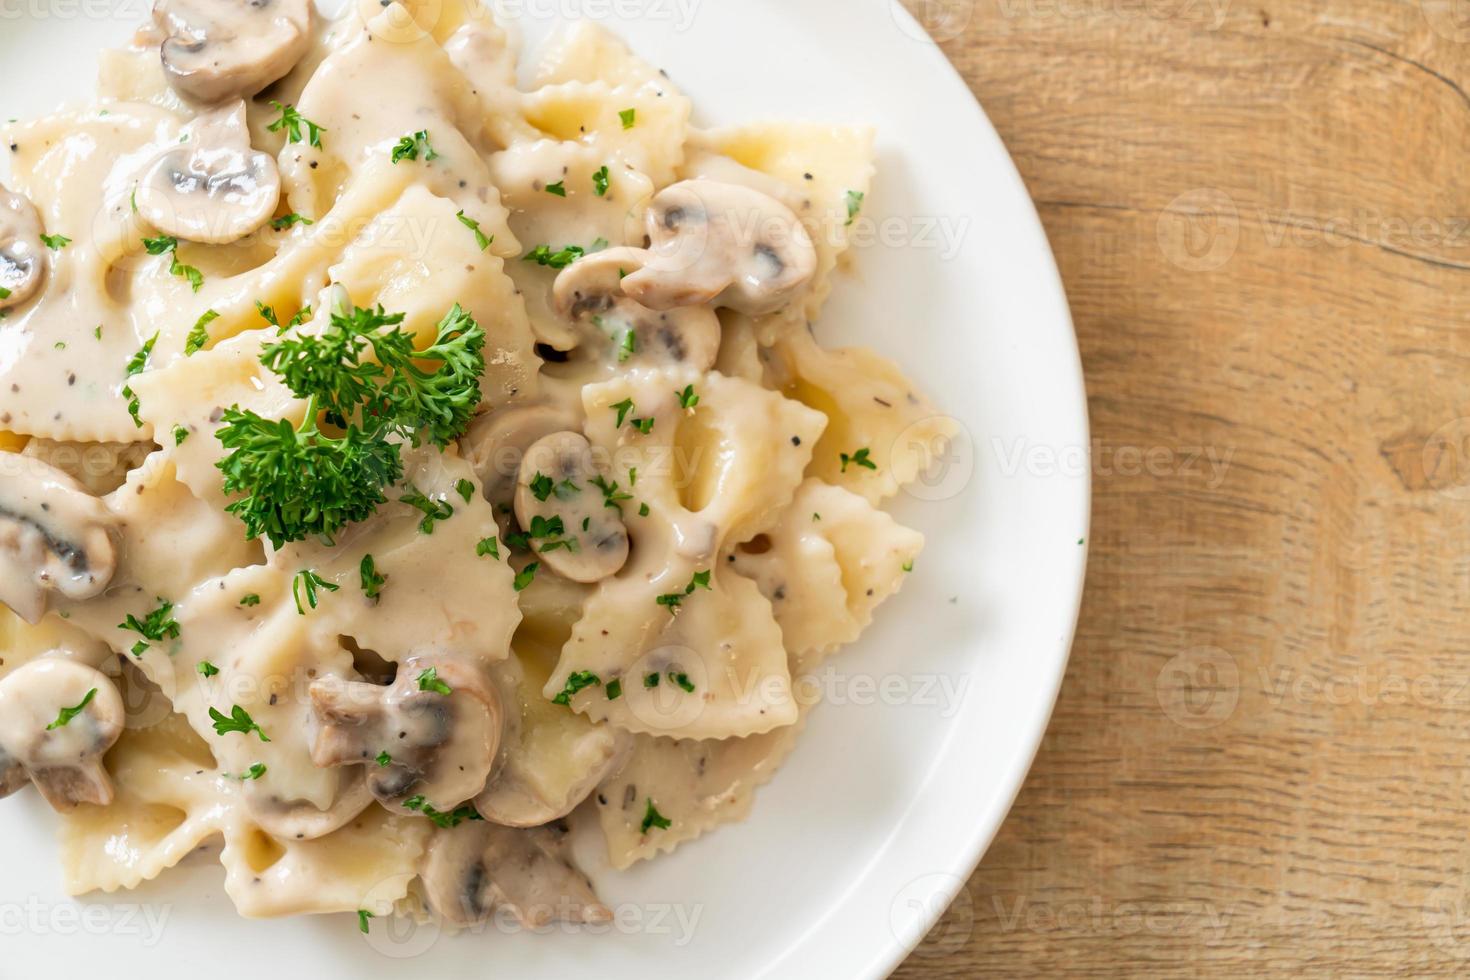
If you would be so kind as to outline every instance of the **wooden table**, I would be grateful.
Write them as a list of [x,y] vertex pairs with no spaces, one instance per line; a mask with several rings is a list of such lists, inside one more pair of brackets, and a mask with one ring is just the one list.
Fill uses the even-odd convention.
[[1089,386],[1094,439],[1095,501],[1088,588],[1069,672],[1047,738],[1014,810],[961,898],[896,977],[1470,974],[1470,327],[1470,4],[1423,0],[952,0],[919,5],[1006,141],[1040,209],[1070,295]]

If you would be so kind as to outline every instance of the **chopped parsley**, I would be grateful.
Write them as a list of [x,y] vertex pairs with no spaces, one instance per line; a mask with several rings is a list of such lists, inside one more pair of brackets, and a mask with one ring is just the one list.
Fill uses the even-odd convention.
[[311,147],[322,148],[321,135],[327,130],[301,115],[293,105],[284,105],[276,101],[271,101],[270,105],[280,112],[281,116],[267,126],[269,132],[286,131],[288,143],[299,143],[303,141],[303,127],[305,131],[305,139]]
[[613,679],[608,682],[605,687],[606,696],[608,700],[616,700],[621,697],[622,691],[622,684],[621,679]]
[[196,664],[196,671],[202,676],[206,678],[218,675],[220,672],[218,667],[211,662],[207,661],[201,661]]
[[452,690],[448,684],[439,678],[435,667],[430,667],[420,672],[416,679],[419,691],[436,693],[445,696],[452,694]]
[[202,288],[203,275],[197,268],[181,263],[178,257],[179,240],[171,236],[161,236],[154,238],[146,238],[142,239],[146,252],[150,255],[159,256],[167,254],[171,256],[170,274],[186,278],[190,284],[193,292],[197,292]]
[[475,492],[474,484],[469,480],[465,478],[461,478],[456,482],[455,487],[456,491],[467,504],[470,503]]
[[619,363],[624,363],[628,360],[636,353],[637,347],[636,333],[634,329],[630,327],[624,334],[618,350],[618,354],[617,358]]
[[237,733],[248,735],[254,732],[263,743],[272,741],[255,722],[244,708],[237,704],[232,707],[231,715],[227,717],[216,708],[212,707],[208,711],[217,735],[221,736],[231,733]]
[[656,599],[657,604],[667,607],[671,615],[676,614],[685,598],[695,593],[697,587],[712,591],[710,570],[694,573],[690,582],[682,593],[676,593],[660,595]]
[[489,556],[497,560],[500,558],[498,547],[498,543],[496,537],[492,536],[480,540],[476,546],[476,555],[479,557]]
[[910,560],[903,563],[902,569],[905,573],[909,573],[913,571],[914,566],[914,562]]
[[184,351],[185,355],[191,355],[203,349],[209,341],[209,334],[207,329],[210,323],[219,318],[220,314],[212,309],[208,309],[199,318],[187,336]]
[[851,226],[861,210],[866,195],[862,192],[849,190],[846,194],[846,206],[848,215],[846,225]]
[[630,397],[608,406],[617,413],[616,426],[620,428],[624,423],[626,417],[635,407]]
[[391,755],[385,750],[378,753],[380,754],[374,759],[379,767],[387,767],[392,761]]
[[159,605],[140,620],[133,614],[128,614],[124,622],[116,628],[137,633],[144,638],[133,645],[131,651],[135,657],[140,657],[149,647],[149,642],[161,642],[166,639],[177,638],[180,634],[181,626],[172,616],[173,603],[159,597]]
[[667,675],[670,681],[687,693],[693,693],[695,690],[695,686],[689,678],[687,674],[683,672],[669,671]]
[[646,502],[642,502],[638,512],[640,517],[645,517],[649,516],[650,512],[649,506]]
[[641,832],[646,835],[651,828],[666,829],[671,827],[671,821],[663,816],[657,809],[652,799],[648,798],[645,814],[641,823]]
[[560,181],[553,184],[546,185],[544,189],[546,193],[564,198],[568,195],[564,185],[564,181]]
[[599,475],[590,482],[604,494],[604,506],[621,511],[620,502],[632,499],[632,495],[626,492],[620,491],[617,482],[609,483],[606,479]]
[[176,446],[183,444],[190,434],[187,428],[180,424],[174,426],[172,433],[174,437]]
[[47,248],[56,251],[61,250],[70,244],[73,240],[63,235],[57,235],[41,234],[41,239]]
[[619,112],[619,116],[624,130],[632,129],[636,123],[636,108],[630,108]]
[[407,504],[419,510],[425,515],[419,525],[420,533],[432,534],[437,521],[447,520],[454,515],[454,507],[445,500],[435,500],[425,495],[410,483],[407,493],[399,498],[400,502]]
[[653,672],[646,675],[643,680],[644,686],[647,689],[655,688],[659,686],[660,680],[660,676],[657,672]]
[[520,592],[525,590],[532,582],[536,573],[539,568],[539,562],[531,562],[520,572],[516,573],[513,583],[513,588],[515,592]]
[[421,130],[415,133],[401,138],[391,151],[391,162],[396,164],[406,159],[411,161],[418,160],[421,152],[426,163],[441,156],[431,146],[428,130]]
[[[145,370],[152,351],[159,337],[159,333],[155,332],[129,360],[125,367],[125,373],[128,378],[134,376]],[[141,406],[139,400],[130,386],[124,386],[120,393],[128,399],[127,410],[138,428],[143,427],[139,414]]]
[[302,604],[302,593],[304,592],[307,604],[313,610],[319,606],[318,589],[324,589],[329,592],[337,592],[341,588],[337,584],[327,581],[310,569],[302,569],[293,579],[292,592],[299,615],[306,615],[306,610]]
[[609,188],[609,181],[610,175],[608,166],[604,165],[592,175],[592,180],[596,196],[603,197],[606,195]]
[[646,435],[650,434],[654,426],[656,420],[651,417],[647,418],[635,418],[631,420],[631,425],[641,434]]
[[287,229],[299,224],[309,226],[315,223],[313,220],[307,218],[297,212],[292,212],[277,218],[271,220],[271,227],[275,230],[279,231]]
[[523,261],[535,262],[541,266],[560,270],[571,265],[587,253],[581,246],[568,245],[558,251],[553,251],[549,245],[542,244],[535,247],[524,257]]
[[675,393],[679,399],[681,407],[686,410],[693,410],[699,403],[700,399],[699,395],[695,393],[694,386],[691,384],[685,387],[682,391]]
[[870,450],[865,447],[857,450],[850,455],[846,453],[840,453],[841,472],[847,472],[849,464],[873,470],[877,470],[877,465],[869,458]]
[[601,686],[602,682],[596,674],[588,671],[579,671],[571,674],[566,682],[564,689],[553,698],[553,703],[560,705],[569,705],[570,699],[583,689],[593,686]]
[[449,829],[457,826],[466,820],[475,821],[484,819],[471,804],[465,804],[448,813],[437,810],[421,795],[416,795],[402,803],[405,808],[422,814],[442,829]]
[[365,935],[369,934],[370,930],[369,925],[369,921],[375,917],[373,913],[361,909],[357,911],[360,932]]
[[479,221],[467,216],[464,210],[460,210],[456,215],[457,219],[465,226],[471,230],[481,251],[487,250],[494,241],[494,236],[487,236],[481,229]]
[[267,771],[267,766],[262,763],[255,763],[250,766],[246,773],[242,774],[240,778],[243,781],[257,780],[263,776]]
[[246,595],[240,600],[239,605],[249,607],[258,606],[261,601],[261,597],[257,594],[251,593]]
[[380,596],[382,587],[386,582],[387,577],[376,570],[374,556],[369,553],[362,557],[359,567],[361,588],[367,598],[376,601]]
[[98,688],[91,688],[78,704],[72,707],[62,707],[55,721],[46,726],[47,732],[65,726],[85,709],[89,703],[93,700],[98,692]]

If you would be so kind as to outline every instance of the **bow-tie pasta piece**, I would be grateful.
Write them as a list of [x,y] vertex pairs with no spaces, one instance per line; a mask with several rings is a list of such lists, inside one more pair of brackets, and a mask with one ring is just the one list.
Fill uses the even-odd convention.
[[829,424],[814,452],[809,475],[862,495],[875,505],[919,478],[934,462],[947,454],[959,429],[956,419],[942,415],[893,363],[865,348],[823,349],[804,328],[784,332],[766,359],[767,383],[826,415]]
[[[604,580],[589,599],[545,691],[548,698],[569,691],[569,702],[579,711],[629,730],[694,737],[731,737],[766,731],[795,721],[785,652],[767,600],[746,580],[715,566],[724,542],[745,540],[788,503],[824,423],[821,416],[775,393],[736,379],[674,371],[629,376],[585,390],[589,440],[609,459],[612,476],[599,487],[609,505],[621,508],[633,543],[633,559],[617,576]],[[568,689],[589,676],[599,679],[601,686]],[[616,681],[623,696],[609,698],[607,684]],[[531,537],[533,548],[551,543]]]
[[[240,790],[218,772],[208,746],[179,715],[165,714],[160,718],[145,718],[141,724],[132,720],[106,761],[117,787],[117,795],[111,806],[81,806],[62,817],[60,843],[67,893],[73,895],[135,887],[159,875],[220,834],[228,813],[226,806]],[[124,696],[130,703],[141,702],[143,688],[124,684]]]
[[[156,329],[142,304],[125,302],[107,286],[115,270],[135,270],[161,284],[160,295],[178,296],[178,288],[152,258],[142,262],[142,234],[152,234],[127,217],[127,191],[111,176],[119,164],[115,154],[142,160],[179,137],[176,118],[150,106],[120,105],[104,117],[94,111],[71,113],[6,129],[6,143],[18,148],[9,155],[14,188],[26,195],[35,206],[50,242],[43,260],[50,269],[35,298],[0,321],[0,341],[15,354],[0,364],[0,418],[9,429],[59,440],[141,442],[150,434],[135,424],[119,391],[126,384],[129,361]],[[111,147],[111,154],[95,153],[98,143]]]
[[337,590],[321,586],[316,607],[306,604],[304,620],[320,644],[332,643],[338,635],[346,636],[393,662],[418,649],[440,649],[487,665],[506,658],[519,617],[513,586],[514,574],[506,561],[481,553],[480,543],[500,533],[491,506],[483,498],[471,467],[459,457],[429,447],[405,452],[405,481],[387,491],[390,500],[372,518],[344,530],[331,546],[312,541],[289,545],[272,557],[270,564],[287,580],[308,571]]
[[525,95],[522,107],[528,122],[547,137],[592,149],[611,167],[620,165],[647,174],[657,188],[672,183],[684,161],[691,105],[687,98],[654,84],[634,88],[615,88],[604,82],[569,82],[539,88]]
[[637,89],[649,86],[666,93],[666,97],[680,95],[665,74],[634,54],[622,41],[592,21],[582,20],[564,28],[552,44],[547,47],[536,67],[534,84],[540,87],[572,82],[592,83],[600,81],[619,89]]
[[609,860],[618,870],[671,851],[720,825],[743,820],[750,811],[755,791],[769,780],[791,752],[804,724],[795,723],[775,731],[750,737],[714,740],[683,740],[638,734],[628,763],[596,790],[596,812],[607,842]]
[[[289,119],[280,109],[288,140],[280,154],[280,166],[291,207],[313,218],[328,211],[341,193],[369,163],[386,162],[409,174],[430,191],[452,199],[472,219],[480,222],[487,235],[504,224],[504,211],[479,150],[466,136],[481,130],[481,107],[472,85],[433,36],[398,37],[386,43],[378,35],[391,32],[394,19],[406,16],[402,7],[395,3],[365,24],[344,23],[345,40],[327,56],[306,85]],[[516,255],[519,245],[507,234],[498,234],[488,249],[503,256]]]
[[[521,108],[523,96],[517,85],[518,54],[512,34],[488,15],[460,27],[445,43],[444,48],[452,62],[469,81],[480,104],[482,128],[479,141],[497,149],[503,149],[518,141],[535,140],[540,133],[526,121]],[[475,135],[467,130],[473,141]]]
[[420,187],[409,189],[395,205],[372,220],[331,270],[332,280],[344,288],[355,306],[362,308],[380,305],[390,312],[406,315],[401,328],[415,335],[420,349],[432,342],[438,325],[456,305],[471,315],[486,334],[486,367],[481,383],[486,408],[497,408],[516,397],[533,393],[539,363],[523,303],[501,257],[481,249],[477,235],[497,230],[482,223],[478,232],[461,221],[455,204]]
[[242,916],[258,918],[365,911],[380,917],[390,914],[418,876],[434,827],[429,820],[410,814],[393,814],[375,806],[325,837],[303,840],[277,838],[244,820],[228,829],[220,861],[226,869],[225,890]]
[[548,650],[530,641],[518,642],[518,653],[492,668],[507,708],[506,727],[494,773],[475,803],[476,809],[489,821],[507,826],[536,827],[564,817],[588,797],[596,785],[622,764],[631,737],[590,720],[541,694],[555,659],[555,648]]
[[873,181],[874,131],[869,127],[822,126],[806,123],[786,122],[749,125],[697,132],[690,141],[690,156],[679,175],[741,184],[781,200],[802,220],[817,251],[818,261],[813,287],[806,295],[803,312],[805,320],[815,320],[831,290],[831,274],[851,244],[853,228],[859,218]]
[[[144,616],[164,602],[179,602],[202,582],[263,560],[260,544],[246,540],[238,521],[197,497],[178,479],[176,466],[166,450],[154,454],[130,474],[124,485],[102,500],[118,524],[120,562],[106,595],[93,600],[65,602],[60,607],[72,623],[122,651],[129,651],[141,638],[138,633],[119,628],[129,615]],[[134,656],[154,662],[168,660],[169,652],[165,644],[158,644]]]
[[923,544],[923,535],[900,525],[861,496],[816,480],[807,480],[774,527],[733,549],[730,564],[737,572],[751,579],[771,602],[796,674],[805,672],[819,664],[821,657],[854,640],[870,625],[876,607],[900,588]]

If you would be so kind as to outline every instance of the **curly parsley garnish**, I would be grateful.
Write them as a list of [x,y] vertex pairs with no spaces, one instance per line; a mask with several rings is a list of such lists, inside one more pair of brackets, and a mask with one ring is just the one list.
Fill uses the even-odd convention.
[[136,657],[140,657],[149,647],[149,641],[156,642],[179,637],[181,626],[172,616],[173,604],[167,600],[159,598],[159,605],[140,620],[133,614],[128,614],[124,622],[119,624],[117,628],[138,633],[143,639],[134,644],[130,651]]

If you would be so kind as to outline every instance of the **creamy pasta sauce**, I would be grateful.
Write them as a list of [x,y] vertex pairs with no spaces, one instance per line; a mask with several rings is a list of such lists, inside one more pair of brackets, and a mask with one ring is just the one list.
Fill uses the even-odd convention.
[[609,913],[568,854],[568,820],[601,829],[612,865],[624,869],[746,814],[755,790],[787,756],[810,707],[792,682],[859,634],[912,567],[923,540],[878,509],[927,465],[950,428],[890,363],[864,350],[824,350],[810,335],[872,181],[871,133],[859,128],[770,123],[700,131],[675,84],[595,26],[574,26],[542,55],[529,90],[518,87],[515,33],[471,1],[362,3],[329,20],[304,0],[160,0],[129,48],[103,53],[98,103],[7,128],[10,175],[0,193],[0,596],[8,609],[0,658],[0,796],[34,785],[61,816],[66,882],[75,893],[137,886],[207,845],[226,867],[226,890],[245,916],[356,911],[360,919],[426,909],[461,927],[504,909],[528,923],[604,920]]

